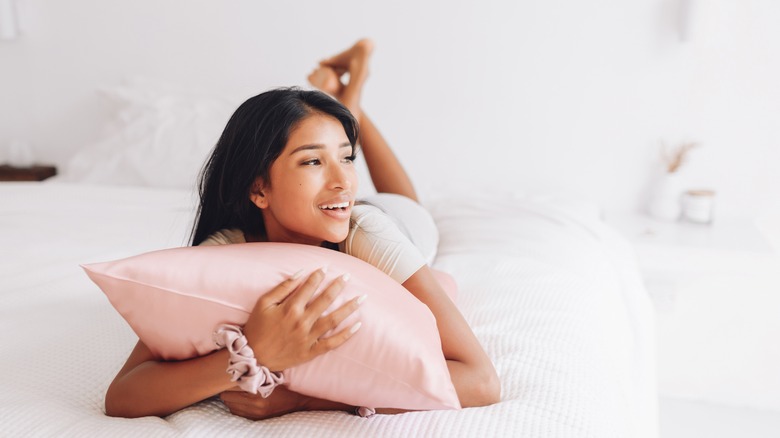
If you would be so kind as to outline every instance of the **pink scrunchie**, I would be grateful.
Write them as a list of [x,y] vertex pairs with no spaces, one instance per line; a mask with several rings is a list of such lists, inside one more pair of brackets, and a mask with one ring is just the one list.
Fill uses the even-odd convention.
[[224,324],[219,326],[213,335],[213,340],[219,348],[227,347],[230,354],[229,365],[226,372],[231,374],[231,381],[238,382],[238,386],[245,391],[254,394],[259,394],[264,398],[270,396],[276,386],[284,383],[285,379],[281,372],[271,372],[268,368],[257,363],[254,353],[240,327],[234,325]]
[[354,413],[356,415],[363,418],[367,418],[372,416],[375,415],[376,411],[375,409],[366,407],[356,407]]

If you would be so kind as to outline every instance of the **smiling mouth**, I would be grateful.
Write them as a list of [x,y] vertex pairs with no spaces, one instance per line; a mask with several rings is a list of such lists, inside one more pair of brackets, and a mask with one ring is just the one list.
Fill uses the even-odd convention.
[[341,203],[325,205],[321,205],[318,207],[322,210],[329,211],[346,211],[346,209],[350,206],[350,202],[343,202]]

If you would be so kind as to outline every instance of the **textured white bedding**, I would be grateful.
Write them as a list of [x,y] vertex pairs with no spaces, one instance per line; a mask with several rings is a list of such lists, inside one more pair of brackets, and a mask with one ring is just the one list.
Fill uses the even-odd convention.
[[219,401],[209,400],[165,418],[119,419],[106,417],[102,412],[104,391],[126,358],[137,338],[77,265],[119,258],[155,249],[185,245],[195,198],[189,191],[54,183],[3,183],[0,187],[0,334],[0,435],[21,436],[333,436],[399,436],[657,437],[657,421],[652,308],[639,279],[630,247],[590,210],[560,199],[504,196],[497,200],[441,196],[426,203],[440,228],[441,240],[436,267],[451,273],[460,284],[459,306],[495,364],[502,382],[502,401],[494,406],[456,411],[420,412],[363,419],[339,412],[305,412],[256,423],[232,416]]

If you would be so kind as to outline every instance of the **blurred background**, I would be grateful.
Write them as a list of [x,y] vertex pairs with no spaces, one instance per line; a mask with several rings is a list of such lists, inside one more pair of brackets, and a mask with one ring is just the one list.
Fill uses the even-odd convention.
[[779,208],[780,164],[780,55],[780,6],[773,0],[652,0],[580,2],[570,0],[381,2],[335,1],[278,2],[241,0],[215,1],[14,0],[19,37],[0,43],[0,148],[15,141],[30,144],[37,160],[62,165],[80,148],[94,140],[111,115],[95,88],[112,86],[129,77],[146,77],[211,94],[245,98],[275,86],[302,85],[317,61],[367,35],[377,43],[365,97],[365,110],[373,116],[421,187],[441,180],[430,167],[445,167],[451,176],[470,183],[499,180],[513,187],[560,187],[576,190],[611,209],[638,209],[657,162],[661,143],[699,142],[683,170],[689,186],[716,189],[719,215],[733,215]]
[[[129,113],[116,110],[119,85],[140,95],[153,89],[157,96],[174,92],[223,99],[231,109],[247,98],[274,86],[307,85],[304,79],[320,59],[344,49],[363,36],[377,43],[363,104],[396,151],[423,193],[441,186],[461,186],[471,195],[498,187],[525,193],[560,191],[598,203],[603,216],[637,245],[639,263],[659,311],[659,379],[666,438],[691,418],[724,419],[727,411],[750,423],[780,421],[779,328],[771,323],[780,313],[777,249],[780,221],[780,2],[773,0],[625,0],[412,1],[374,2],[370,1],[144,0],[0,0],[0,163],[54,165],[65,174],[73,157],[99,142]],[[708,225],[679,223],[679,210],[665,221],[652,220],[646,212],[665,172],[660,145],[670,148],[696,142],[675,174],[677,192],[694,189],[714,191],[715,207],[704,220]],[[205,142],[212,145],[219,133],[219,127],[205,134]],[[223,126],[229,111],[215,115],[215,126]]]

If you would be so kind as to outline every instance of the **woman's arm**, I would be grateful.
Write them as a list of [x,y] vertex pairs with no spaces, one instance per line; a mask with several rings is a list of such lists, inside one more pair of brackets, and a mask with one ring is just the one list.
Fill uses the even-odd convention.
[[109,387],[106,396],[105,404],[106,414],[110,416],[134,418],[144,416],[165,416],[235,386],[225,371],[229,356],[226,349],[204,356],[184,361],[174,362],[162,362],[157,360],[143,343],[139,341],[130,356]]
[[472,406],[488,404],[498,401],[500,386],[493,366],[468,324],[449,297],[418,249],[404,234],[392,218],[374,206],[359,206],[353,214],[354,227],[351,231],[351,237],[344,245],[345,252],[378,268],[400,283],[413,295],[428,307],[435,316],[444,356],[448,361],[451,377],[463,406]]
[[[326,316],[321,316],[343,289],[345,280],[340,276],[315,299],[310,300],[324,277],[324,272],[317,270],[304,282],[298,278],[288,279],[259,299],[244,328],[244,333],[259,363],[274,371],[280,371],[307,361],[342,344],[355,333],[359,323],[330,337],[320,338],[334,328],[358,308],[357,298],[349,301]],[[167,362],[157,360],[143,343],[139,341],[132,353],[109,387],[106,396],[106,413],[111,416],[131,417],[168,415],[183,408],[234,387],[226,371],[229,355],[225,349],[203,356],[183,361]]]
[[463,316],[439,284],[428,266],[424,266],[404,282],[403,286],[429,307],[436,319],[441,339],[442,347],[455,388],[463,407],[486,406],[500,401],[500,384],[495,368]]
[[[463,407],[484,406],[498,402],[500,398],[500,385],[495,369],[465,320],[439,284],[428,267],[423,266],[404,282],[403,286],[430,308],[436,319],[441,338],[442,348],[454,386]],[[255,420],[270,418],[297,411],[316,410],[332,410],[353,411],[355,407],[332,401],[313,398],[284,389],[276,392],[266,399],[245,392],[232,390],[221,393],[220,397],[233,414]],[[395,414],[409,411],[400,409],[376,409],[379,414]]]

